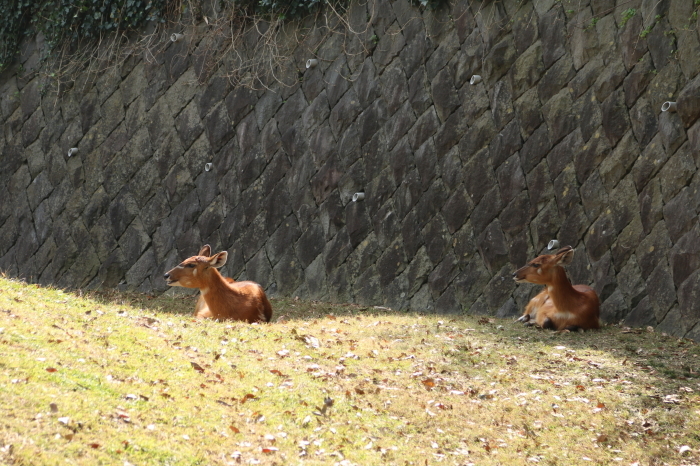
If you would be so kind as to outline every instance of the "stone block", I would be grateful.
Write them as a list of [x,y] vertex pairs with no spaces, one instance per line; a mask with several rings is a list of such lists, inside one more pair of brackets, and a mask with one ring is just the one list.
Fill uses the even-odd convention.
[[[545,67],[542,58],[542,43],[539,41],[530,46],[528,49],[519,54],[509,72],[509,79],[512,86],[512,90],[513,96],[517,99],[534,86],[543,76],[545,72]],[[544,100],[548,100],[548,96]]]
[[700,77],[697,77],[685,86],[677,98],[678,113],[683,123],[684,127],[688,128],[695,122],[700,115],[700,99],[697,94],[700,94]]
[[132,289],[137,287],[148,277],[152,274],[156,265],[154,253],[152,248],[150,248],[125,272],[125,278],[127,286]]
[[426,243],[425,248],[428,256],[433,264],[437,264],[444,256],[451,244],[451,236],[448,230],[445,222],[441,215],[435,215],[426,225],[421,232],[423,237],[429,239]]
[[533,218],[549,201],[554,199],[555,195],[546,161],[542,161],[526,175],[526,179],[531,206],[530,217]]
[[422,228],[418,221],[418,216],[415,211],[410,211],[405,217],[402,224],[401,233],[407,256],[412,258],[425,242],[421,232]]
[[616,289],[611,296],[601,303],[600,310],[600,320],[605,323],[612,324],[616,324],[623,320],[629,312],[629,308],[626,303],[623,294],[620,289]]
[[624,95],[622,89],[618,90],[609,95],[602,105],[601,109],[603,130],[611,146],[615,147],[631,126],[630,120],[628,114],[627,108],[624,101]]
[[[678,28],[674,27],[676,37],[678,42],[676,56],[677,56],[683,73],[686,78],[690,79],[700,73],[700,41],[697,34],[690,30],[685,30],[685,28]],[[680,6],[684,2],[675,2]]]
[[684,319],[678,307],[679,306],[674,306],[666,315],[663,321],[661,321],[654,331],[680,338],[684,336],[689,329],[693,326],[695,322],[689,322]]
[[391,118],[389,118],[384,126],[384,130],[386,139],[386,149],[391,150],[398,142],[410,129],[416,122],[416,118],[412,109],[407,101]]
[[365,192],[365,199],[362,203],[365,207],[370,218],[374,218],[382,206],[389,200],[396,188],[389,169],[388,168],[383,170],[367,184]]
[[461,186],[455,190],[443,207],[442,211],[449,234],[454,234],[466,221],[473,209],[474,205],[463,186]]
[[471,221],[467,219],[467,222],[453,235],[452,246],[461,269],[464,269],[472,259],[472,258],[477,252],[475,233],[472,227]]
[[663,201],[667,203],[684,187],[688,185],[696,171],[696,167],[688,144],[686,144],[672,156],[668,160],[658,174],[658,178],[660,183]]
[[308,290],[310,299],[328,299],[328,291],[327,278],[324,267],[322,257],[318,256],[313,262],[306,267],[304,273],[306,286]]
[[581,203],[578,191],[578,186],[576,180],[576,176],[573,164],[568,164],[554,181],[553,184],[559,210],[562,215],[568,215],[575,206]]
[[486,84],[491,86],[507,73],[517,58],[517,53],[513,43],[513,36],[509,35],[499,42],[490,48],[482,65]]
[[686,140],[686,135],[683,129],[681,120],[677,113],[663,112],[659,117],[659,134],[661,138],[661,141],[666,151],[669,155],[674,153]]
[[642,280],[640,270],[635,258],[633,255],[620,270],[617,276],[617,281],[619,288],[622,292],[628,309],[632,309],[636,308],[641,300],[647,296],[647,286],[644,280]]
[[618,269],[623,266],[633,253],[639,243],[645,235],[642,226],[641,219],[637,212],[635,212],[632,220],[619,234],[611,249],[613,261]]
[[576,69],[580,69],[586,63],[594,56],[598,53],[602,45],[599,41],[597,30],[593,27],[581,27],[581,25],[590,25],[594,17],[592,9],[582,6],[574,15],[568,25],[569,42],[574,65]]
[[663,208],[663,214],[671,241],[674,243],[684,234],[692,228],[697,222],[697,216],[694,210],[687,207],[692,204],[690,189],[685,186],[677,196],[665,204]]
[[503,128],[490,142],[490,157],[494,167],[498,167],[507,159],[522,147],[522,142],[518,120],[514,119]]
[[546,13],[540,16],[539,25],[539,29],[542,45],[542,57],[545,69],[547,69],[566,53],[566,21],[562,6],[558,6],[550,10]]
[[445,68],[438,72],[436,76],[431,79],[431,95],[434,107],[441,122],[445,122],[446,120],[459,104],[458,92],[455,87],[450,69]]
[[497,131],[502,130],[504,126],[512,120],[515,115],[512,101],[513,93],[510,82],[507,80],[500,80],[494,86],[491,98],[492,117]]
[[517,233],[525,228],[530,223],[530,213],[531,209],[529,197],[526,192],[522,192],[506,205],[500,215],[500,219],[503,230],[511,234]]
[[542,116],[540,100],[537,94],[537,88],[533,87],[519,98],[515,103],[515,112],[517,113],[520,126],[520,131],[524,140],[527,141],[537,128],[542,128]]
[[607,156],[610,153],[611,147],[608,142],[607,138],[602,138],[600,132],[596,132],[574,157],[574,164],[579,183],[585,183],[594,171]]
[[435,299],[439,298],[445,291],[459,273],[459,270],[456,259],[452,253],[448,253],[443,259],[433,270],[428,277],[428,284],[432,297]]
[[561,244],[576,246],[583,237],[588,228],[589,221],[581,205],[575,205],[571,211],[563,221],[557,237]]
[[647,53],[647,42],[645,38],[640,38],[639,34],[644,28],[642,24],[642,15],[638,14],[634,14],[620,29],[618,40],[625,68],[629,70]]
[[376,261],[376,267],[379,277],[379,283],[381,287],[386,287],[400,275],[406,267],[408,260],[401,240],[397,240],[388,247],[386,249]]
[[395,211],[393,200],[386,202],[372,218],[374,233],[376,234],[378,243],[383,247],[387,247],[391,243],[401,234],[401,224]]
[[[362,160],[364,163],[365,172],[368,177],[379,172],[387,167],[388,162],[384,154],[390,151],[387,144],[386,132],[380,131],[375,133],[371,140],[362,147]],[[402,137],[395,142],[393,147],[401,143],[403,139]]]
[[509,251],[507,242],[502,230],[500,222],[496,219],[479,235],[477,240],[478,248],[485,265],[491,274],[496,274],[502,267],[508,263],[509,255]]
[[447,65],[451,60],[455,54],[460,49],[460,45],[457,31],[453,29],[445,35],[444,39],[439,42],[437,47],[433,53],[431,54],[426,62],[426,70],[428,79],[434,81],[437,75],[442,71],[447,70]]
[[615,219],[609,210],[600,215],[591,226],[585,238],[585,244],[592,261],[597,262],[608,252],[615,240]]
[[406,41],[398,25],[392,24],[388,29],[385,34],[382,35],[372,55],[373,61],[379,72],[381,72],[400,53],[406,44]]
[[[360,104],[363,108],[367,107],[379,97],[381,93],[386,93],[402,101],[407,98],[408,88],[408,84],[401,68],[393,64],[390,68],[384,72],[388,74],[386,78],[382,75],[381,86],[377,86],[377,71],[371,58],[367,57],[361,67],[356,79],[352,83],[358,97]],[[385,86],[392,79],[398,79],[400,82],[396,90]],[[334,88],[332,105],[334,105],[341,96]],[[346,86],[346,84],[337,83],[339,85]],[[396,109],[392,107],[392,113]]]
[[675,38],[671,36],[670,26],[666,18],[655,19],[655,24],[651,24],[645,25],[647,33],[645,38],[655,69],[662,69],[668,64],[670,55],[671,57],[676,46]]
[[[228,116],[231,120],[232,125],[236,125],[254,109],[258,100],[254,90],[244,86],[238,86],[226,95],[228,79],[224,78],[220,78],[212,80],[200,99],[199,107],[200,109],[200,117],[204,117],[221,99],[226,94],[225,103]],[[222,79],[221,83],[218,79]],[[268,108],[270,104],[268,101]]]
[[[276,276],[273,275],[273,270],[267,257],[265,249],[261,247],[250,260],[246,262],[245,273],[246,280],[251,280],[258,283],[265,289],[269,288],[275,281]],[[288,288],[286,291],[289,292]]]
[[648,326],[654,326],[657,322],[655,318],[653,310],[651,308],[649,297],[644,297],[640,302],[623,320],[623,324],[627,326],[640,328],[644,328]]
[[471,315],[476,310],[472,307],[482,293],[484,288],[488,283],[490,279],[490,275],[480,260],[476,260],[469,263],[453,281],[453,286],[457,300]]
[[573,161],[573,157],[583,144],[583,141],[581,131],[577,129],[569,134],[560,142],[552,148],[547,155],[547,163],[552,177],[554,178],[558,177],[563,170]]
[[[399,60],[394,60],[383,72],[380,79],[381,94],[386,104],[388,115],[393,115],[403,104],[408,99],[409,93],[408,81]],[[367,90],[365,91],[366,99],[360,98],[361,105],[364,107],[372,103],[377,96],[376,76],[372,76],[367,85]],[[455,101],[457,96],[455,90]],[[357,87],[357,81],[355,85]],[[360,96],[358,91],[358,97]]]
[[528,173],[535,168],[550,150],[552,146],[547,125],[541,125],[524,143],[519,153],[520,154],[521,166],[525,173]]
[[183,147],[185,149],[189,148],[194,141],[199,137],[204,129],[204,126],[199,116],[199,112],[198,107],[195,101],[193,101],[182,110],[175,120],[175,126]]
[[644,228],[645,233],[648,234],[657,222],[663,218],[663,205],[660,185],[658,179],[652,179],[644,188],[639,195],[639,207],[641,215],[642,224]]
[[297,288],[304,282],[304,270],[300,265],[298,260],[291,250],[288,253],[283,255],[272,270],[276,285],[276,293],[282,296],[291,296]]
[[512,28],[514,36],[514,41],[518,54],[522,54],[525,50],[537,40],[539,36],[538,23],[532,4],[524,3],[520,7],[512,18],[513,20]]
[[[326,84],[325,87],[328,98],[328,102],[332,108],[335,106],[343,95],[350,87],[351,83],[348,78],[351,74],[345,59],[345,54],[339,56],[326,71],[323,79]],[[355,89],[358,93],[358,96],[362,95],[363,97],[367,96],[368,90],[366,87],[368,79],[373,81],[377,78],[374,74],[374,66],[363,66],[362,71],[355,85]],[[372,102],[366,99],[361,99],[360,102],[363,107],[370,104]],[[278,105],[282,105],[282,99],[280,99]],[[366,65],[369,60],[365,60]]]
[[671,243],[668,231],[664,222],[660,220],[655,226],[650,233],[640,243],[636,250],[636,254],[640,268],[642,273],[642,277],[646,279],[657,265],[666,257],[671,247]]
[[625,103],[628,108],[632,107],[640,96],[641,96],[654,76],[653,72],[654,68],[650,55],[647,54],[638,61],[624,79],[623,86],[625,94]]
[[631,172],[633,176],[637,190],[641,191],[649,181],[665,163],[669,157],[661,144],[661,137],[658,135],[645,147],[632,168]]
[[434,137],[435,145],[437,152],[437,156],[441,157],[448,153],[459,141],[463,136],[468,127],[463,114],[458,108],[438,130]]
[[512,266],[506,265],[501,270],[494,274],[489,283],[485,286],[484,291],[483,299],[488,308],[489,314],[495,315],[499,312],[504,315],[513,312],[514,303],[509,303],[511,296],[517,285],[512,279]]
[[552,200],[544,207],[530,223],[530,230],[535,250],[542,250],[548,244],[550,240],[555,239],[560,228],[561,224],[561,218],[557,208],[556,203]]
[[615,200],[606,211],[612,214],[614,221],[615,233],[616,235],[632,221],[638,209],[636,190],[630,176],[623,179],[614,190],[610,193],[609,198]]
[[463,173],[464,181],[464,185],[471,201],[475,204],[478,204],[483,196],[497,184],[495,174],[490,161],[487,155],[487,150],[481,150],[465,163]]
[[675,286],[669,269],[664,259],[655,267],[649,276],[646,281],[646,288],[649,298],[649,304],[653,316],[655,316],[654,323],[662,321],[666,314],[677,300]]
[[496,177],[498,180],[498,185],[501,189],[501,195],[503,202],[508,203],[514,199],[523,189],[527,188],[527,184],[525,180],[525,176],[520,165],[520,157],[516,154],[511,156],[496,169]]
[[454,71],[455,81],[455,85],[459,88],[469,81],[474,74],[480,74],[482,65],[482,58],[485,53],[485,47],[478,29],[473,29],[471,33],[464,41],[460,50],[454,55],[452,61],[448,64]]
[[[333,108],[331,111],[329,120],[331,129],[337,139],[354,120],[361,113],[362,109],[359,103],[359,99],[354,91],[351,87],[344,95]],[[282,109],[283,111],[289,103],[289,100]]]
[[408,134],[408,140],[413,150],[417,150],[426,140],[434,135],[440,126],[440,122],[434,108],[431,107],[417,119],[415,124]]
[[[567,54],[562,57],[558,60],[545,72],[540,72],[541,78],[537,84],[538,89],[538,93],[543,102],[546,102],[561,90],[567,88],[567,84],[572,81],[576,75],[571,56]],[[579,96],[571,96],[575,99]]]
[[652,108],[658,115],[662,105],[666,101],[668,101],[670,96],[678,95],[679,87],[682,77],[681,68],[675,60],[668,63],[665,67],[655,70],[652,80],[649,84],[646,96],[650,102]]
[[595,94],[596,98],[599,102],[605,102],[616,89],[619,94],[624,94],[623,89],[619,87],[627,74],[625,67],[621,60],[617,59],[600,70],[600,73],[593,86],[593,90]]

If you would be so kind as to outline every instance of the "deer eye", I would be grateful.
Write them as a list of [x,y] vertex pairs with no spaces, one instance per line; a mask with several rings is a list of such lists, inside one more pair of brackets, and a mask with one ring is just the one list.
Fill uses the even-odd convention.
[[535,268],[539,268],[540,266],[540,264],[535,263],[530,265]]
[[185,265],[185,267],[190,268],[194,268],[196,265],[193,263],[189,263]]

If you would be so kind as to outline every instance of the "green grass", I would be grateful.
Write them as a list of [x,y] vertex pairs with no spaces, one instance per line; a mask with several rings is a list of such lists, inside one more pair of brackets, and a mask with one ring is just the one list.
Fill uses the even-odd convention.
[[646,331],[633,331],[611,326],[597,332],[559,334],[521,326],[510,321],[464,316],[421,315],[374,308],[283,299],[273,300],[275,323],[262,325],[192,320],[194,297],[150,297],[143,295],[107,293],[81,295],[0,277],[0,464],[121,464],[199,464],[422,465],[431,464],[480,465],[699,464],[700,458],[700,348],[694,343]]

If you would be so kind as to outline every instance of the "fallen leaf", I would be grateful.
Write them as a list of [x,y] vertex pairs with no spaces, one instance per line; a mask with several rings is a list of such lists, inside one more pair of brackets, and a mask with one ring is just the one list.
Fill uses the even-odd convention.
[[195,362],[191,362],[191,366],[194,367],[192,368],[201,373],[205,372],[204,371],[204,367],[203,369],[199,364]]
[[92,443],[88,444],[88,446],[94,449],[96,449],[100,447],[101,445],[97,443]]
[[57,369],[52,367],[48,367],[50,368],[46,368],[46,371],[51,373],[56,372],[57,372]]
[[257,398],[255,396],[255,395],[248,393],[250,394],[246,394],[242,399],[241,397],[240,403],[243,404],[249,400]]
[[235,433],[240,433],[240,430],[234,426],[232,425],[230,425],[229,428]]

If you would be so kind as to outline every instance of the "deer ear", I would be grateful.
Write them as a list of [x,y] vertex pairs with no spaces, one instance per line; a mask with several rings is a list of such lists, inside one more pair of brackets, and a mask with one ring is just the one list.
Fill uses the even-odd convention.
[[207,257],[211,256],[211,249],[210,245],[207,244],[202,247],[198,254],[198,256],[203,256]]
[[575,250],[569,246],[558,252],[557,257],[557,261],[558,265],[563,265],[561,266],[569,265],[573,261]]
[[213,256],[209,259],[209,263],[211,267],[218,268],[222,267],[226,263],[228,254],[225,250]]

